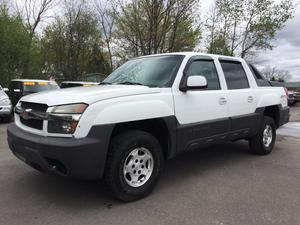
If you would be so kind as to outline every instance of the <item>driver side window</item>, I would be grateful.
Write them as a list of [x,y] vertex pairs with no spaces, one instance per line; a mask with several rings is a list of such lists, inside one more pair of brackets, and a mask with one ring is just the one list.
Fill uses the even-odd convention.
[[207,80],[208,87],[203,90],[218,90],[220,89],[220,85],[217,72],[213,61],[211,60],[196,60],[191,63],[187,71],[186,76],[193,76],[198,75],[204,76]]

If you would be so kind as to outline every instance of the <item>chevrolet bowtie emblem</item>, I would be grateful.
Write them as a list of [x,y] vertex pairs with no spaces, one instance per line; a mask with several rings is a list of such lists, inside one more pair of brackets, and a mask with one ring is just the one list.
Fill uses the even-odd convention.
[[20,115],[21,114],[25,111],[22,107],[18,106],[16,106],[14,112],[15,110],[15,113]]
[[29,113],[33,110],[31,109],[25,109],[20,106],[16,106],[15,109],[16,114],[17,114],[21,117],[26,120],[29,118]]

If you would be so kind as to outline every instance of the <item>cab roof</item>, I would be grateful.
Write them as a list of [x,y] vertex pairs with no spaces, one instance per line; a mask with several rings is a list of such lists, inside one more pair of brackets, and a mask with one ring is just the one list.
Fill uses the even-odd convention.
[[210,54],[198,52],[173,52],[169,53],[164,53],[148,55],[139,57],[136,58],[150,57],[155,56],[163,56],[174,55],[178,55],[190,57],[195,56],[204,56],[214,58],[219,58],[231,60],[240,61],[243,59],[239,57],[237,57],[229,56],[213,54]]

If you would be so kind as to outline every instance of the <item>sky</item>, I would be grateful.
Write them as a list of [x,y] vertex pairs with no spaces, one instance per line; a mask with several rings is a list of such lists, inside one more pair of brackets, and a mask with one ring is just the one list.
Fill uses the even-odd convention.
[[295,14],[294,18],[288,21],[283,29],[279,31],[276,36],[276,40],[272,42],[276,47],[271,51],[263,51],[259,53],[255,61],[259,66],[266,65],[274,66],[281,70],[286,70],[290,72],[292,76],[291,81],[300,81],[300,4],[298,4],[295,9]]
[[[294,0],[295,8],[295,12],[294,17],[285,24],[284,28],[277,33],[275,40],[272,41],[272,45],[275,46],[272,50],[260,51],[251,60],[260,70],[266,66],[275,67],[279,70],[286,70],[290,72],[291,76],[290,81],[300,81],[300,0]],[[201,9],[204,14],[210,10],[213,4],[214,0],[206,0],[202,2]],[[275,0],[276,3],[281,0]]]

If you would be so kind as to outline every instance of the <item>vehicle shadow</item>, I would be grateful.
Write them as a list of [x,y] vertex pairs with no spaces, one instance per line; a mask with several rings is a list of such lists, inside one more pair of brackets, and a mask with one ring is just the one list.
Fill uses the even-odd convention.
[[211,147],[195,150],[191,152],[187,152],[180,155],[168,161],[164,172],[161,184],[161,188],[166,188],[170,185],[174,185],[176,183],[184,182],[191,179],[194,179],[194,177],[201,177],[204,173],[226,168],[237,163],[241,163],[244,161],[248,161],[255,157],[259,156],[252,154],[246,141],[237,141],[235,142],[225,143],[221,145],[216,145]]
[[[77,210],[87,210],[96,208],[101,210],[110,209],[124,203],[112,198],[109,192],[102,181],[83,181],[67,179],[55,176],[42,174],[32,170],[22,178],[23,182],[22,185],[26,186],[25,194],[36,195],[38,199],[41,198],[45,201],[51,202],[60,207],[70,207]],[[223,168],[234,163],[240,163],[252,157],[258,157],[251,154],[246,141],[238,141],[240,142],[231,143],[215,146],[211,148],[201,149],[182,154],[166,162],[165,169],[158,185],[153,194],[139,202],[147,201],[147,199],[159,199],[161,195],[169,191],[171,187],[176,187],[176,185],[195,178],[201,179],[201,174],[207,171]]]

